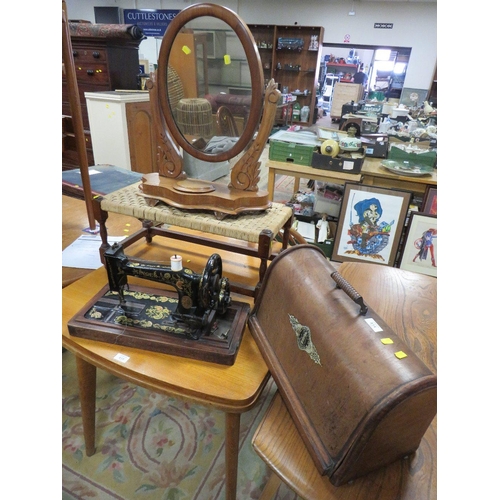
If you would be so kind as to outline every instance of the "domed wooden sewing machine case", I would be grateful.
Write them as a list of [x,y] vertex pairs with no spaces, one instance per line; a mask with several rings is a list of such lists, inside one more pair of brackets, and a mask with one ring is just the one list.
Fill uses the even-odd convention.
[[272,261],[267,271],[254,307],[249,318],[249,327],[267,363],[290,413],[320,473],[329,476],[331,482],[337,486],[398,460],[415,451],[437,411],[437,378],[410,349],[327,261],[320,249],[312,245],[299,245],[287,249]]

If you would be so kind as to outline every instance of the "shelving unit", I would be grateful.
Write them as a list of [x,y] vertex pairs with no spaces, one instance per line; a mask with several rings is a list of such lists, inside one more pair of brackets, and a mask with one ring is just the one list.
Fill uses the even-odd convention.
[[[324,27],[287,26],[271,25],[249,25],[259,51],[262,63],[264,76],[266,83],[272,78],[279,84],[282,92],[288,87],[288,93],[293,93],[301,106],[310,106],[309,118],[307,122],[293,122],[306,126],[313,125],[316,103],[316,91],[319,73],[319,61],[323,40]],[[290,47],[279,48],[279,39],[296,40],[301,40],[301,48],[291,42]],[[316,44],[312,43],[316,36]]]
[[339,82],[344,83],[350,83],[354,75],[359,69],[359,64],[348,64],[332,63],[328,62],[326,65],[326,73],[332,73],[337,76],[342,72],[344,76],[349,73],[351,74],[351,79],[339,78]]

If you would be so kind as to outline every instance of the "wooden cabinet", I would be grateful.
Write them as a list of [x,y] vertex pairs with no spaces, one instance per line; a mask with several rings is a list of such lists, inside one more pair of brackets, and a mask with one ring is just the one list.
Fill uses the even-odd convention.
[[158,147],[149,98],[149,92],[140,91],[130,92],[118,92],[109,91],[103,92],[86,93],[86,97],[90,128],[93,142],[94,155],[96,164],[109,164],[140,173],[150,173],[158,170],[156,158]]
[[264,75],[266,82],[273,78],[279,85],[282,92],[287,88],[289,93],[295,94],[301,107],[308,106],[310,111],[308,121],[298,123],[308,126],[314,122],[316,103],[316,96],[320,63],[319,59],[321,52],[324,31],[323,27],[264,25],[249,25],[259,51],[262,63]]
[[332,120],[337,120],[341,118],[342,114],[342,106],[353,101],[356,103],[362,99],[364,91],[364,85],[352,83],[345,83],[337,82],[333,88],[333,92],[332,103],[330,113]]
[[[99,92],[119,89],[134,90],[140,88],[139,67],[139,55],[138,48],[141,41],[145,38],[141,30],[137,26],[125,25],[110,25],[86,23],[69,23],[73,56],[77,79],[80,103],[82,111],[83,125],[85,132],[89,164],[94,164],[94,156],[90,137],[88,113],[85,96],[85,92]],[[79,166],[77,153],[66,147],[63,153],[63,168],[74,168]],[[63,73],[62,86],[62,116],[71,116],[71,112],[67,84]]]
[[134,171],[144,173],[158,172],[158,167],[156,158],[158,147],[154,127],[153,117],[151,111],[151,107],[149,100],[146,102],[134,102],[126,104],[126,115],[131,168]]

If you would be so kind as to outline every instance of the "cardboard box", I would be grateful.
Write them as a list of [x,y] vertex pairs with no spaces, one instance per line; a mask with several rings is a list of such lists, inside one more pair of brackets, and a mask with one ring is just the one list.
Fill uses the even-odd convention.
[[[334,171],[352,174],[360,174],[364,160],[364,156],[361,158],[353,158],[333,157],[314,152],[312,155],[312,168]],[[365,153],[364,148],[360,148],[359,152]]]
[[389,147],[389,140],[387,134],[370,134],[364,135],[364,133],[361,137],[363,144],[365,148],[365,156],[370,157],[383,158],[387,158]]
[[312,156],[316,146],[300,144],[275,140],[270,140],[269,159],[284,162],[296,163],[302,165],[311,166],[312,160]]
[[317,197],[314,207],[314,211],[319,214],[325,213],[333,217],[338,218],[340,211],[341,206],[341,202],[325,199],[320,197],[319,200]]

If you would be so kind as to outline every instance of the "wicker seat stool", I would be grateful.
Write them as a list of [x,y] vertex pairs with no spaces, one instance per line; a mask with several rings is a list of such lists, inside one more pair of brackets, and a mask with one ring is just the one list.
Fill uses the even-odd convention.
[[[163,236],[255,257],[260,258],[259,281],[254,287],[242,284],[231,282],[231,290],[255,298],[267,268],[268,261],[273,258],[272,243],[275,237],[283,230],[282,250],[287,247],[293,215],[291,208],[279,203],[272,203],[270,208],[261,212],[254,212],[227,217],[219,221],[213,213],[201,211],[183,210],[161,203],[151,207],[139,188],[140,183],[136,183],[103,196],[94,199],[94,211],[96,219],[99,223],[102,242],[101,249],[101,259],[104,263],[104,251],[110,246],[107,237],[106,222],[109,212],[132,216],[142,221],[143,229],[128,237],[122,244],[124,248],[144,237],[149,244],[154,236]],[[204,236],[175,230],[169,226],[175,226],[203,232]],[[224,236],[232,240],[210,238],[209,234]],[[166,224],[170,227],[159,227]]]

